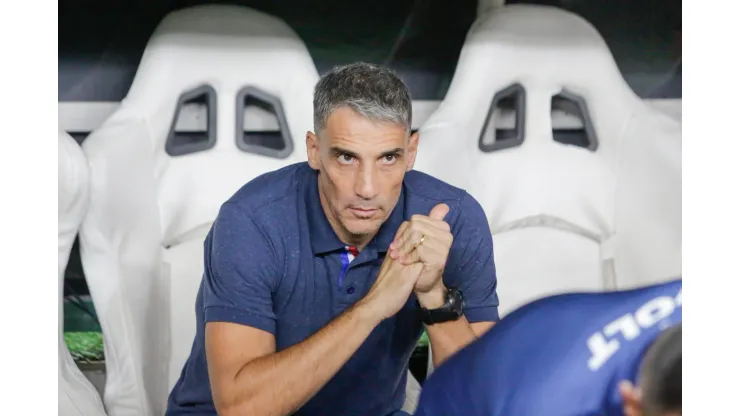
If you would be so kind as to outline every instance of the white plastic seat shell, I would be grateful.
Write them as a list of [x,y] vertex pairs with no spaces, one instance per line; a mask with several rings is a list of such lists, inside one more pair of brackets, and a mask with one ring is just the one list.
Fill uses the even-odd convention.
[[[104,333],[107,377],[104,401],[111,416],[150,416],[164,414],[168,393],[174,384],[189,353],[195,332],[195,299],[203,268],[203,238],[221,205],[246,182],[261,174],[306,159],[304,133],[312,128],[312,92],[319,75],[304,44],[282,20],[243,6],[207,5],[178,10],[165,17],[149,41],[131,87],[120,107],[82,143],[91,169],[91,197],[89,214],[83,223],[80,236],[82,260]],[[237,96],[250,87],[278,99],[292,144],[291,154],[275,157],[244,150],[237,141],[242,133],[237,128]],[[167,141],[182,95],[207,85],[215,108],[209,113],[213,118],[208,128],[215,128],[215,140],[208,148],[185,154],[167,153]]]
[[105,416],[105,410],[98,392],[77,366],[64,340],[64,315],[63,300],[65,272],[75,238],[88,206],[89,186],[89,175],[87,163],[79,144],[68,134],[60,129],[58,136],[58,300],[58,412],[59,416]]
[[[416,168],[469,191],[482,205],[487,213],[493,235],[502,315],[531,300],[555,293],[629,288],[668,280],[681,274],[681,123],[646,105],[626,84],[603,39],[590,23],[570,12],[555,7],[517,4],[485,10],[471,26],[446,97],[420,130],[420,143]],[[523,138],[522,144],[488,153],[479,150],[479,142],[494,95],[518,83],[524,91]],[[557,143],[553,138],[552,98],[564,92],[583,101],[598,143],[594,150]]]

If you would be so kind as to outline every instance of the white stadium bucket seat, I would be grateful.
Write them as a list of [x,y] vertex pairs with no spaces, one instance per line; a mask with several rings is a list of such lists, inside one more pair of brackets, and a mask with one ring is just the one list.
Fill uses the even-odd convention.
[[78,143],[64,131],[60,130],[58,145],[58,279],[58,412],[59,416],[104,416],[105,412],[101,399],[97,391],[77,367],[64,341],[64,321],[63,292],[65,272],[75,238],[88,206],[89,188],[89,175],[87,163]]
[[305,132],[312,129],[312,93],[319,76],[305,45],[284,21],[245,7],[210,5],[179,10],[165,17],[149,41],[129,93],[118,110],[84,141],[83,148],[91,168],[91,197],[89,213],[80,231],[81,255],[88,282],[104,333],[107,379],[104,401],[110,416],[162,416],[168,395],[189,353],[195,333],[195,300],[203,269],[203,240],[221,205],[246,182],[263,173],[306,159]]
[[681,123],[646,105],[626,84],[604,40],[591,24],[575,14],[548,6],[510,5],[484,11],[470,29],[448,93],[438,109],[420,129],[420,147],[416,167],[466,190],[479,200],[487,214],[493,235],[502,315],[527,302],[543,296],[568,291],[592,291],[639,286],[676,277],[681,273]]

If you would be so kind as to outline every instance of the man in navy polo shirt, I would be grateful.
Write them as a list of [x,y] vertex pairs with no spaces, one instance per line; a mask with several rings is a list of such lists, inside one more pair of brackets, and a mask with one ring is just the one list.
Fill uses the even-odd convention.
[[419,137],[411,132],[411,97],[405,85],[389,70],[363,63],[336,68],[317,82],[314,98],[314,132],[307,133],[308,163],[292,165],[251,180],[223,205],[205,243],[205,273],[196,303],[197,331],[191,353],[169,398],[168,414],[272,415],[361,416],[400,415],[404,400],[408,360],[426,325],[436,366],[489,329],[499,317],[491,233],[483,209],[469,194],[413,169]]

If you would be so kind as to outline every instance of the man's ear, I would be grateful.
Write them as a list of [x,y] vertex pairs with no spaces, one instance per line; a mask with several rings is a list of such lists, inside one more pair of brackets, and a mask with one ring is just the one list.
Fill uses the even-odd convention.
[[310,167],[315,170],[319,170],[320,166],[320,158],[319,139],[313,132],[309,131],[306,134],[306,142],[307,156],[308,162]]
[[619,386],[619,390],[623,401],[623,410],[625,416],[642,416],[643,412],[642,407],[642,399],[639,387],[635,387],[630,381],[622,381]]
[[413,169],[417,153],[419,140],[419,135],[418,131],[414,133],[409,137],[409,142],[407,147],[406,160],[406,170],[407,172]]

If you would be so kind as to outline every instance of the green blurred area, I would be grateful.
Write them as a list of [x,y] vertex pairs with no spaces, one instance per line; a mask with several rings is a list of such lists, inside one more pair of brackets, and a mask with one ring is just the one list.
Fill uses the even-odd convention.
[[77,362],[97,362],[104,361],[104,356],[103,339],[101,330],[93,304],[89,296],[72,296],[64,299],[64,340],[73,358]]
[[73,358],[77,362],[89,362],[104,361],[103,337],[101,332],[65,332],[64,335],[65,342]]
[[417,348],[428,347],[429,343],[429,340],[428,335],[425,330],[417,344]]

